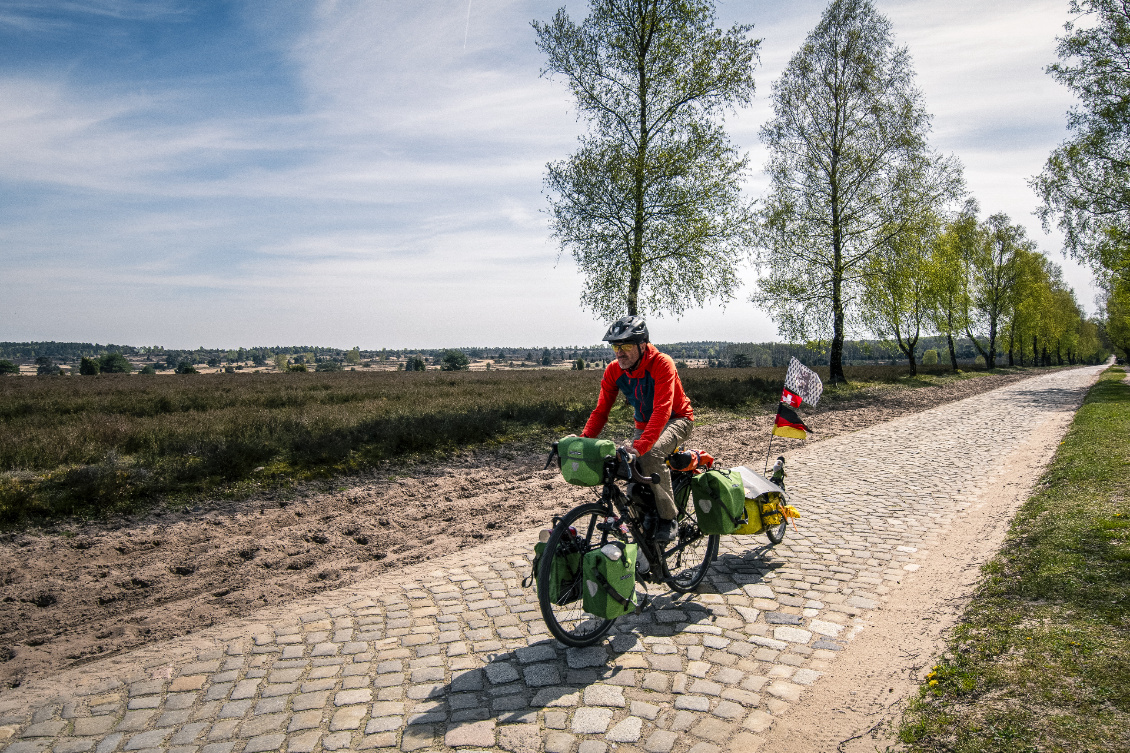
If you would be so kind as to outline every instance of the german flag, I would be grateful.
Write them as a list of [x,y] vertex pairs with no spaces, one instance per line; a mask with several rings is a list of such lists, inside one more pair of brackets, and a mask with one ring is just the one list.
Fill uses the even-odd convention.
[[805,439],[810,429],[801,420],[795,411],[781,402],[779,406],[772,435],[778,436]]

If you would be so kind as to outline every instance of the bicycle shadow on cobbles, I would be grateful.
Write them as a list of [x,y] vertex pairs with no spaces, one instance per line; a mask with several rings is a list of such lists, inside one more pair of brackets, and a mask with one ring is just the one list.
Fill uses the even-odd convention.
[[[648,605],[641,613],[622,616],[594,646],[570,648],[548,636],[516,650],[487,654],[487,663],[480,668],[454,671],[449,682],[435,685],[414,684],[407,691],[413,706],[402,735],[401,750],[413,750],[437,746],[501,746],[510,750],[537,749],[543,732],[538,714],[544,714],[545,730],[565,729],[568,713],[585,706],[593,716],[613,714],[612,709],[629,703],[622,689],[639,686],[642,672],[681,670],[681,655],[673,640],[691,625],[710,626],[718,616],[711,606],[696,600],[698,593],[682,594],[658,590],[652,584]],[[404,723],[401,717],[369,722],[374,731]],[[709,582],[703,582],[700,593],[719,593]],[[777,568],[781,563],[762,563],[759,568]],[[621,658],[638,653],[642,659],[634,661]]]

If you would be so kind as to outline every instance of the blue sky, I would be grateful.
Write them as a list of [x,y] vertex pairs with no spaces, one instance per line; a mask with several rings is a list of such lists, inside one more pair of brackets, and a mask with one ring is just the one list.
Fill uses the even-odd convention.
[[[548,19],[560,4],[519,0],[247,0],[5,0],[0,15],[0,340],[66,340],[195,347],[298,343],[370,348],[585,344],[598,341],[604,326],[579,306],[580,275],[549,238],[542,184],[545,163],[569,155],[581,130],[562,82],[542,79],[530,19]],[[1062,138],[1070,96],[1044,73],[1067,15],[1067,0],[1008,0],[993,2],[878,1],[876,6],[892,20],[898,42],[909,47],[934,125],[933,145],[962,159],[970,188],[985,212],[1006,211],[1063,267],[1082,304],[1093,308],[1090,274],[1061,257],[1059,235],[1045,235],[1032,215],[1037,202],[1026,183]],[[750,196],[766,190],[758,128],[771,116],[770,85],[820,17],[825,2],[719,1],[722,25],[752,22],[763,41],[756,102],[727,120],[731,139],[751,156]],[[757,280],[750,266],[746,291],[727,304],[651,320],[655,340],[776,340],[776,327],[745,299]],[[571,15],[583,16],[584,4],[568,3]]]

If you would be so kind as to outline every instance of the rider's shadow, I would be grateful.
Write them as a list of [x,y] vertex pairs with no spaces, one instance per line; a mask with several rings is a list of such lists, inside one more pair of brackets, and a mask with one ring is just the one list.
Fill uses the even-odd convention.
[[[414,750],[435,745],[489,747],[497,745],[513,750],[539,747],[542,736],[538,713],[544,711],[544,724],[548,731],[566,730],[568,713],[582,705],[598,707],[595,716],[606,714],[610,720],[614,709],[631,703],[622,693],[622,687],[636,687],[635,670],[612,664],[619,652],[614,651],[609,639],[585,648],[567,648],[550,637],[511,651],[493,654],[482,668],[453,671],[447,684],[415,684],[408,687],[401,749]],[[375,731],[390,730],[399,719],[370,721]],[[523,735],[531,738],[523,744]]]
[[[446,684],[419,683],[408,686],[404,717],[375,718],[368,724],[373,732],[387,731],[403,723],[402,750],[425,748],[440,743],[449,746],[468,744],[485,747],[499,745],[511,749],[521,749],[521,740],[508,738],[529,735],[540,741],[539,712],[543,712],[546,729],[565,731],[568,712],[581,706],[595,707],[594,718],[605,714],[611,719],[614,708],[631,704],[621,689],[637,686],[637,673],[648,668],[615,665],[618,656],[643,650],[642,637],[648,635],[671,636],[674,625],[652,622],[638,625],[616,625],[621,629],[596,645],[582,648],[567,648],[550,637],[517,649],[492,655],[483,667],[454,671]],[[679,609],[679,622],[710,621],[710,612],[696,605]]]
[[[762,574],[784,564],[763,559],[768,547],[747,551],[743,557],[723,553],[716,560],[732,573],[730,578],[705,581],[694,594],[666,592],[651,596],[649,606],[640,614],[619,617],[609,634],[596,645],[569,649],[551,637],[536,639],[525,647],[490,655],[483,667],[453,671],[447,684],[418,683],[408,687],[402,749],[408,750],[440,744],[522,749],[521,736],[528,735],[534,748],[540,740],[539,711],[548,731],[573,729],[566,723],[569,712],[584,705],[595,718],[603,714],[611,718],[616,708],[632,704],[622,689],[639,685],[639,674],[659,669],[650,662],[662,661],[657,645],[669,646],[673,662],[682,650],[674,641],[664,642],[695,626],[712,626],[719,616],[713,605],[696,600],[696,595],[738,592],[744,585],[761,582]],[[647,647],[650,638],[662,639]],[[395,721],[390,718],[384,725],[386,729]]]

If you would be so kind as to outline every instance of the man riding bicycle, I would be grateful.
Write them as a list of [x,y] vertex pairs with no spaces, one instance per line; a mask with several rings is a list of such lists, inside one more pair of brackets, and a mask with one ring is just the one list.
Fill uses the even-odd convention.
[[624,443],[624,448],[637,463],[642,475],[658,474],[660,482],[653,487],[660,523],[654,537],[656,541],[669,542],[677,537],[676,509],[670,472],[665,463],[666,458],[690,438],[693,428],[693,412],[672,359],[650,344],[647,326],[644,318],[628,315],[611,324],[603,339],[613,347],[616,359],[604,371],[597,405],[587,422],[581,436],[595,439],[604,427],[619,390],[634,410],[635,429],[632,441]]

